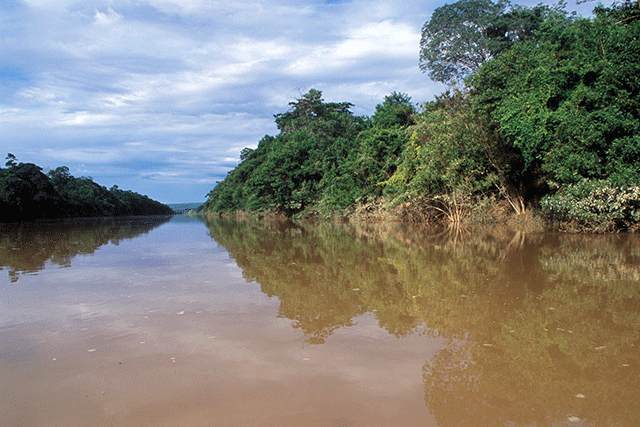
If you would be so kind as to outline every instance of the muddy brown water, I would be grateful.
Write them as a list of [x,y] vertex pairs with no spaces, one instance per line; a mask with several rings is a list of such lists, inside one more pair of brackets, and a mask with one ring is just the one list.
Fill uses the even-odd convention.
[[34,223],[0,227],[0,426],[477,426],[636,426],[640,421],[640,241],[633,235],[586,236],[520,233],[503,229],[464,231],[408,227],[397,224],[297,224],[192,220],[180,216]]

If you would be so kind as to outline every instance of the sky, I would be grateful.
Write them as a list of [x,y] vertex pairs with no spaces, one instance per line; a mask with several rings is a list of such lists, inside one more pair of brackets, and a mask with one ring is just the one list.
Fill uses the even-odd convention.
[[[65,164],[72,175],[92,177],[97,184],[138,192],[165,203],[204,202],[207,194],[238,162],[242,147],[255,148],[262,136],[278,134],[273,115],[288,111],[290,103],[313,88],[321,91],[326,102],[352,102],[355,115],[372,115],[377,104],[393,91],[407,93],[417,105],[429,101],[447,88],[424,75],[418,65],[421,28],[435,9],[445,4],[445,0],[5,0],[0,0],[0,156],[13,153],[18,161],[39,164],[45,172]],[[594,2],[578,5],[572,0],[566,7],[587,16],[594,6]],[[540,1],[513,1],[531,7]]]

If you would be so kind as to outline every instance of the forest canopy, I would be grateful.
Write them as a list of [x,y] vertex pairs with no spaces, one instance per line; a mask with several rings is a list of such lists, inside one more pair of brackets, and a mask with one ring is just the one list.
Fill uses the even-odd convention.
[[450,90],[417,107],[408,94],[394,92],[386,97],[371,117],[353,115],[350,102],[324,102],[321,91],[313,89],[290,104],[290,110],[274,116],[280,133],[262,138],[255,149],[243,149],[239,165],[210,191],[205,207],[209,212],[279,212],[289,215],[343,215],[382,199],[403,219],[462,221],[484,207],[506,206],[516,216],[531,210],[566,228],[596,231],[637,230],[640,222],[640,9],[636,1],[595,8],[591,19],[567,13],[563,5],[526,7],[488,0],[462,0],[437,9],[424,27],[420,48],[420,68],[433,79],[450,85]]
[[146,196],[127,190],[122,190],[115,186],[109,189],[94,182],[91,178],[85,177],[76,178],[69,173],[69,167],[61,166],[45,174],[40,167],[32,163],[18,163],[16,157],[9,153],[6,158],[6,168],[0,168],[0,222],[26,221],[24,220],[76,217],[82,217],[172,214],[171,208]]

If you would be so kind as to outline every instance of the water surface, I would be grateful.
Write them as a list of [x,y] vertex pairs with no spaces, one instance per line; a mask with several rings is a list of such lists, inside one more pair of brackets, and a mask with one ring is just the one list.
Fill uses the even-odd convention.
[[2,226],[0,237],[0,425],[49,426],[633,426],[640,420],[640,248],[637,236],[526,235],[506,230],[460,233],[387,224],[297,224],[215,221],[209,223],[177,217],[42,223]]

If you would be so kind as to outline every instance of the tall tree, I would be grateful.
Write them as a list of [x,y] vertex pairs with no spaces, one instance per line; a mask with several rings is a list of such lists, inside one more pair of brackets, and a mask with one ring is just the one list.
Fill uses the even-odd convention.
[[541,24],[553,14],[563,10],[563,3],[553,7],[538,5],[532,8],[517,5],[511,6],[508,0],[498,0],[497,4],[490,0],[460,0],[455,3],[445,5],[435,10],[430,20],[425,23],[422,30],[420,57],[420,68],[434,80],[453,85],[460,83],[467,77],[476,73],[485,62],[496,57],[511,47],[514,43],[534,38]]
[[460,82],[467,76],[475,73],[483,63],[494,56],[486,31],[491,25],[504,11],[508,3],[504,0],[499,0],[497,4],[489,0],[460,0],[460,1],[437,8],[432,15],[430,20],[425,23],[422,30],[420,57],[420,68],[434,80],[448,84],[455,84]]

